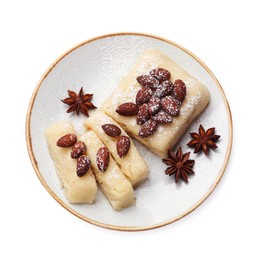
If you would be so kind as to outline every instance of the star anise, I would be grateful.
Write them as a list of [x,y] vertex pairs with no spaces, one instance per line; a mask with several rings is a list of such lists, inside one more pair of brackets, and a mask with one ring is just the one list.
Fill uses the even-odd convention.
[[182,149],[183,148],[179,147],[176,154],[171,150],[173,149],[169,149],[168,154],[168,158],[161,159],[165,164],[169,166],[165,171],[165,175],[166,174],[170,176],[174,174],[175,174],[175,183],[179,182],[179,178],[183,179],[187,184],[188,182],[188,176],[189,174],[193,174],[194,172],[192,169],[193,165],[194,167],[195,161],[193,160],[189,160],[190,152],[183,154]]
[[93,96],[93,94],[84,94],[83,88],[82,86],[78,94],[77,95],[74,91],[68,90],[68,93],[69,97],[62,100],[61,101],[66,104],[70,106],[68,110],[65,112],[69,113],[75,111],[78,116],[80,112],[87,116],[89,116],[88,111],[89,109],[93,109],[97,108],[90,102]]
[[197,153],[201,151],[202,150],[206,156],[209,152],[209,149],[215,149],[219,146],[216,145],[216,140],[217,142],[220,137],[220,135],[215,135],[215,128],[209,128],[206,132],[202,125],[200,125],[198,132],[199,133],[192,132],[194,133],[190,133],[190,135],[193,139],[187,144],[189,147],[195,147],[194,153]]

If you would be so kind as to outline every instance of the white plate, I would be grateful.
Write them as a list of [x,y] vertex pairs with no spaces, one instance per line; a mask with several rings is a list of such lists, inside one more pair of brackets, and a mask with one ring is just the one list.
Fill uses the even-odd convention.
[[[179,45],[164,39],[149,35],[130,33],[122,33],[118,34],[107,35],[92,39],[78,45],[64,54],[51,65],[41,79],[37,86],[30,103],[27,116],[27,143],[30,157],[35,170],[40,180],[49,193],[63,206],[72,213],[86,221],[103,227],[120,230],[144,230],[159,227],[173,222],[183,217],[198,207],[211,193],[217,185],[223,174],[227,164],[231,150],[232,138],[232,124],[230,110],[222,88],[212,73],[199,59]],[[78,117],[66,113],[67,106],[59,100],[66,97],[68,89],[78,91],[82,85],[86,93],[94,93],[93,103],[98,107],[109,96],[119,83],[122,77],[127,74],[142,51],[151,48],[159,49],[173,59],[207,86],[211,95],[211,100],[209,105],[206,109],[191,125],[178,144],[182,146],[184,151],[194,151],[186,146],[190,138],[188,132],[197,131],[200,123],[206,128],[214,126],[221,138],[218,144],[219,148],[210,154],[208,158],[203,154],[197,155],[191,152],[191,158],[196,160],[195,167],[195,175],[189,179],[189,184],[180,182],[177,186],[174,182],[174,178],[164,175],[165,166],[159,158],[142,147],[137,145],[148,164],[150,169],[150,175],[148,180],[135,190],[137,200],[136,205],[120,212],[113,211],[103,194],[99,190],[95,203],[91,205],[74,205],[67,202],[60,187],[53,164],[48,152],[44,136],[44,130],[54,122],[62,120],[71,120],[79,130],[85,116]]]

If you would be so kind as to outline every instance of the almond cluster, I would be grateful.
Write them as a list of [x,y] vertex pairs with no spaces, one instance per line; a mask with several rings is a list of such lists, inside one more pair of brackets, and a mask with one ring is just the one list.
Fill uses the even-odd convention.
[[[73,159],[77,159],[76,174],[77,172],[78,177],[81,177],[85,175],[88,171],[90,167],[91,163],[90,158],[86,155],[87,147],[85,143],[81,141],[77,141],[77,136],[74,134],[70,133],[61,137],[57,142],[57,146],[65,148],[72,147],[71,150],[71,158]],[[98,151],[96,157],[96,161],[98,168],[101,173],[105,172],[109,164],[109,160],[110,156],[109,150],[104,146],[102,146]],[[119,128],[120,132],[121,134],[121,130]]]
[[117,113],[124,116],[136,116],[136,123],[141,126],[139,133],[139,138],[145,138],[153,134],[156,130],[159,124],[165,124],[173,122],[173,117],[180,115],[180,107],[186,96],[186,84],[180,79],[176,79],[173,84],[170,80],[171,74],[168,70],[161,68],[157,68],[150,71],[148,75],[141,75],[137,77],[137,82],[141,85],[141,89],[137,93],[135,103],[129,102],[121,104],[116,110]]
[[117,141],[117,152],[119,157],[122,158],[126,156],[130,148],[130,143],[131,145],[130,139],[129,137],[122,135],[121,137],[121,129],[115,125],[113,124],[106,124],[102,125],[102,127],[103,131],[109,136],[114,137],[119,137]]
[[57,142],[57,146],[65,148],[69,147],[73,147],[71,149],[71,158],[73,159],[77,159],[77,163],[76,172],[79,178],[85,175],[89,169],[91,164],[89,157],[85,155],[87,148],[85,143],[81,141],[77,141],[77,136],[74,134],[70,133],[61,137]]

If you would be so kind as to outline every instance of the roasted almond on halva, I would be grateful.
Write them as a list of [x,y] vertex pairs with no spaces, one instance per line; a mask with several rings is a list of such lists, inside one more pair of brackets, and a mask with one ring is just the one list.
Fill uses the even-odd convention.
[[91,163],[89,157],[85,155],[81,155],[78,160],[77,163],[76,170],[78,177],[81,177],[85,175],[88,171],[90,167]]
[[119,138],[117,142],[117,152],[119,157],[122,158],[126,156],[130,148],[130,138],[126,136],[123,136],[119,137]]
[[162,106],[162,109],[167,113],[173,116],[178,116],[180,113],[180,102],[176,99],[175,99],[171,96],[167,96],[163,98],[161,102]]
[[116,111],[119,115],[128,116],[133,116],[137,114],[138,112],[138,107],[135,103],[129,102],[125,103],[124,103],[118,106],[118,109],[117,107]]
[[76,159],[78,158],[86,152],[87,148],[85,143],[81,141],[79,141],[75,143],[72,148],[71,153],[71,158]]
[[140,125],[144,124],[148,119],[149,121],[150,114],[149,116],[148,104],[145,103],[139,107],[139,110],[137,114],[136,121],[137,124]]
[[141,105],[148,102],[152,96],[152,90],[149,88],[142,88],[137,92],[136,97],[136,103],[137,105]]
[[182,103],[185,98],[186,94],[186,87],[185,83],[182,80],[178,79],[176,81],[175,79],[173,90],[174,97]]
[[151,120],[146,121],[141,127],[140,132],[139,130],[138,136],[142,138],[145,138],[151,135],[156,131],[158,124],[158,123],[153,120],[149,119]]
[[97,153],[96,157],[96,161],[98,168],[101,173],[104,173],[106,170],[109,164],[109,160],[110,156],[109,150],[105,147],[104,146],[100,148]]
[[167,70],[163,68],[156,68],[150,71],[150,75],[158,80],[160,83],[166,80],[169,80],[171,76],[171,73]]
[[141,86],[151,88],[157,88],[159,85],[159,81],[155,78],[149,75],[141,75],[136,78],[136,79]]
[[113,124],[105,124],[101,126],[103,127],[102,128],[106,134],[112,137],[116,137],[120,136],[121,132],[121,129],[115,125]]
[[57,146],[62,147],[69,147],[73,145],[77,140],[77,136],[75,134],[69,133],[71,134],[67,134],[61,137],[57,142]]

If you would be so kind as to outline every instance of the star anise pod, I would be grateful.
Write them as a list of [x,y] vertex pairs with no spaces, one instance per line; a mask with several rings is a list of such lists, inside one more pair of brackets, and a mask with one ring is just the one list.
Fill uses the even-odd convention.
[[192,169],[195,163],[195,161],[193,160],[189,160],[190,152],[183,154],[182,149],[180,146],[175,154],[172,150],[173,149],[169,149],[168,154],[168,158],[161,159],[165,164],[169,166],[165,171],[165,175],[166,174],[170,176],[174,174],[175,174],[175,183],[179,182],[179,178],[183,179],[187,184],[188,182],[188,175],[190,174],[194,174],[194,172]]
[[215,128],[209,128],[206,132],[202,125],[200,125],[198,132],[199,133],[192,132],[194,133],[190,133],[190,135],[193,139],[187,144],[189,147],[195,147],[194,153],[199,153],[197,152],[203,151],[205,155],[208,155],[209,151],[209,149],[215,149],[219,146],[216,145],[216,140],[217,142],[220,137],[220,135],[215,135]]
[[84,94],[83,88],[82,86],[78,94],[77,95],[74,91],[68,90],[68,93],[69,97],[62,100],[61,101],[66,104],[70,106],[68,110],[65,112],[69,113],[75,111],[78,116],[80,112],[87,116],[89,116],[88,111],[89,109],[93,109],[97,108],[90,102],[93,96],[93,94]]

